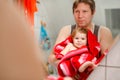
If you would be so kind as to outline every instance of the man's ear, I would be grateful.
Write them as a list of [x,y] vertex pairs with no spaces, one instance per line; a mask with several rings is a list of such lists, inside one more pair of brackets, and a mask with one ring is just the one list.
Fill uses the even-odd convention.
[[92,14],[94,15],[96,12],[96,10],[94,10]]

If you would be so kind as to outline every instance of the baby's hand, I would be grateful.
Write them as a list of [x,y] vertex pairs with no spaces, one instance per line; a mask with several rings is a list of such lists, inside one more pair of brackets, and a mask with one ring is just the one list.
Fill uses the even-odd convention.
[[93,65],[88,67],[88,71],[91,71],[95,69],[98,65],[97,65],[93,63]]
[[104,53],[105,57],[106,56],[108,52],[108,48]]

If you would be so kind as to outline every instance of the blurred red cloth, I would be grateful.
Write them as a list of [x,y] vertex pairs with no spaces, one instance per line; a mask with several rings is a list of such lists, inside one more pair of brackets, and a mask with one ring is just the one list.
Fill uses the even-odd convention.
[[24,0],[24,7],[25,13],[27,17],[30,22],[31,25],[34,26],[34,13],[37,11],[36,0]]

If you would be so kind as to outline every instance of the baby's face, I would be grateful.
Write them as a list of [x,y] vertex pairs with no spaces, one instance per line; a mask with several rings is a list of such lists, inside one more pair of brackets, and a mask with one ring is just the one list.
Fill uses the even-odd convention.
[[86,45],[87,43],[87,35],[84,33],[77,32],[73,39],[73,43],[75,47],[80,48],[82,46]]

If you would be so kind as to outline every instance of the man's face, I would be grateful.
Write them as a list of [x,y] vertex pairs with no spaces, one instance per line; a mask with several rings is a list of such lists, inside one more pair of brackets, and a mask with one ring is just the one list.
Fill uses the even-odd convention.
[[76,9],[74,9],[74,16],[76,23],[79,27],[85,27],[89,26],[92,20],[94,12],[93,14],[92,12],[89,5],[84,3],[79,3]]

